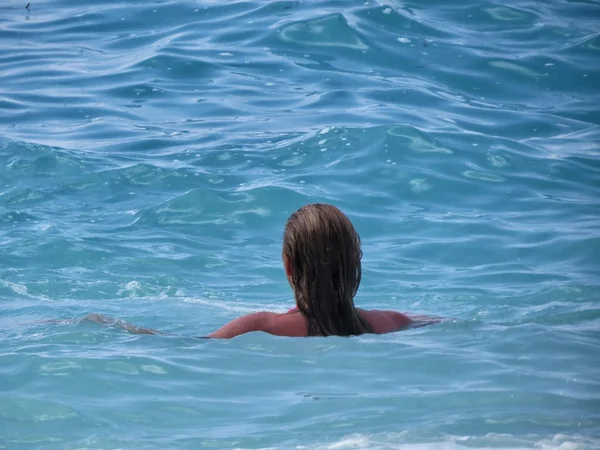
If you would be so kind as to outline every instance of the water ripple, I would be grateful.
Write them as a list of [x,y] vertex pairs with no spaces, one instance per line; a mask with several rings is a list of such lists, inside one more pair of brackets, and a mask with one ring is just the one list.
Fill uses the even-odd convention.
[[[42,0],[0,7],[0,270],[0,340],[2,344],[0,422],[5,425],[0,446],[59,448],[174,447],[263,448],[594,448],[598,446],[598,306],[600,179],[598,2],[436,2],[430,3],[299,1],[180,2],[175,0],[125,4],[95,0],[82,5]],[[398,309],[448,317],[442,324],[387,336],[295,341],[255,335],[224,343],[194,339],[242,313],[268,309],[284,312],[293,302],[281,266],[281,233],[287,217],[301,204],[320,201],[333,202],[349,214],[363,238],[363,279],[357,303],[369,307]],[[94,311],[175,334],[157,340],[76,319]]]

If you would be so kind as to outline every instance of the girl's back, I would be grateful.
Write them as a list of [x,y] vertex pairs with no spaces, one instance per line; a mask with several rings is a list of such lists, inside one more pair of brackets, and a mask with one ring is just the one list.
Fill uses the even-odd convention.
[[[258,331],[266,332],[273,335],[291,337],[304,337],[309,336],[307,322],[304,316],[298,309],[282,314],[267,312],[260,312],[241,317],[236,319],[217,331],[208,336],[212,338],[231,338],[241,334]],[[359,313],[364,320],[368,322],[374,334],[382,334],[397,331],[410,326],[414,321],[405,314],[393,311],[366,310],[358,309]]]

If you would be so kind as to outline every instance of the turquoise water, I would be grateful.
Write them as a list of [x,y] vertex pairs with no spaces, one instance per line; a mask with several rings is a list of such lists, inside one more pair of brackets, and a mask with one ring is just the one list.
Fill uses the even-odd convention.
[[[194,449],[203,448],[286,449],[404,449],[525,448],[566,450],[600,448],[600,4],[596,1],[512,1],[508,6],[488,1],[346,1],[212,2],[206,1],[102,2],[33,1],[30,6],[10,0],[0,7],[0,449]],[[356,301],[361,306],[446,316],[446,323],[389,335],[352,338],[283,339],[257,333],[228,341],[194,340],[242,313],[265,309],[283,312],[294,303],[280,263],[282,229],[289,214],[304,203],[333,202],[351,217],[363,239],[363,282]],[[80,317],[93,311],[178,335],[174,337],[140,336],[90,323],[42,321]]]

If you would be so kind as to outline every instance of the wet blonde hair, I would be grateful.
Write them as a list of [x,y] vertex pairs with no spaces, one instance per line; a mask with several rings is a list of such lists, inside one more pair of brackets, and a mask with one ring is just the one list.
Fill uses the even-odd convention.
[[290,216],[285,227],[283,243],[283,254],[289,259],[292,269],[291,282],[298,308],[307,321],[307,333],[311,336],[319,335],[324,336],[330,335],[349,336],[372,332],[371,325],[358,313],[353,300],[361,282],[361,259],[362,255],[360,238],[347,216],[334,206],[326,204],[310,204],[301,208]]

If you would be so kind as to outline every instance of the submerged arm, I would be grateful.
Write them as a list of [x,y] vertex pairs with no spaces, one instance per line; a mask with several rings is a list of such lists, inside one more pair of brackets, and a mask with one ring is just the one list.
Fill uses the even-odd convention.
[[[273,320],[276,314],[267,312],[259,312],[240,317],[228,323],[218,330],[203,338],[232,338],[242,334],[257,331],[271,332]],[[80,322],[87,321],[109,326],[114,326],[135,334],[160,335],[167,334],[158,330],[148,328],[138,327],[121,320],[95,313],[89,314],[81,319]]]
[[110,326],[116,326],[121,328],[129,332],[136,334],[149,334],[147,335],[166,334],[162,332],[154,329],[138,327],[130,324],[119,319],[116,319],[99,314],[89,314],[81,319],[81,322],[88,321]]
[[411,322],[410,326],[413,328],[436,324],[442,322],[444,319],[440,317],[429,316],[423,315],[410,315]]
[[389,313],[391,313],[391,317],[395,324],[397,331],[406,328],[413,328],[436,324],[441,322],[443,320],[441,318],[423,315],[406,314],[393,311]]

